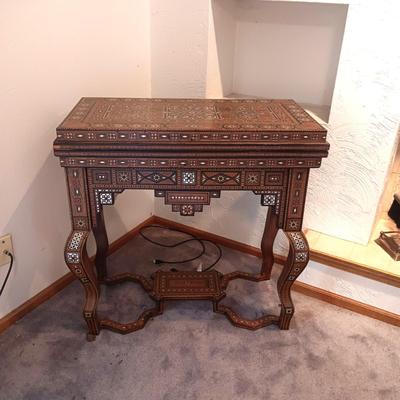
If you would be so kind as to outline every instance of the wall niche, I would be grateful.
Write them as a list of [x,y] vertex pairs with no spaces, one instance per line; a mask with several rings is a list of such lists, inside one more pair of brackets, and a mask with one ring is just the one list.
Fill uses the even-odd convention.
[[328,122],[345,25],[348,6],[343,4],[328,4],[296,2],[250,0],[214,0],[212,4],[212,26],[211,32],[215,34],[216,55],[209,60],[209,69],[213,68],[213,60],[219,70],[222,93],[212,93],[228,97],[239,97],[292,98],[326,122]]

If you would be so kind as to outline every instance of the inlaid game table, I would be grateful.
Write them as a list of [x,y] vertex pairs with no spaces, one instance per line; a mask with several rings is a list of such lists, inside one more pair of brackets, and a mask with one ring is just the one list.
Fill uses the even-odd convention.
[[[214,311],[225,315],[236,326],[249,329],[256,329],[272,324],[278,325],[280,329],[288,329],[294,310],[290,289],[309,261],[309,247],[301,229],[310,168],[320,168],[321,159],[327,156],[329,145],[326,141],[326,131],[292,100],[159,99],[110,98],[82,98],[57,129],[54,151],[66,173],[72,228],[65,246],[65,259],[68,266],[82,284],[86,294],[83,315],[88,327],[87,340],[94,340],[102,328],[122,333],[128,333],[143,328],[148,319],[162,313],[165,301],[191,299],[211,300]],[[251,274],[239,271],[223,274],[215,270],[203,272],[157,271],[150,278],[129,272],[112,276],[108,276],[106,255],[109,246],[103,215],[103,207],[113,204],[115,195],[129,189],[153,189],[156,197],[162,197],[171,210],[190,217],[210,204],[212,199],[219,198],[221,190],[252,191],[268,209],[261,247],[263,257],[260,271]],[[280,300],[280,315],[266,315],[254,320],[244,319],[232,309],[220,303],[231,280],[238,279],[261,281],[270,279],[274,259],[272,248],[278,229],[283,230],[289,242],[289,253],[277,283],[277,289]],[[144,311],[137,320],[126,323],[101,318],[96,314],[101,284],[114,285],[126,281],[138,282],[155,302],[154,308]],[[86,253],[86,240],[92,230],[98,247],[94,266]]]

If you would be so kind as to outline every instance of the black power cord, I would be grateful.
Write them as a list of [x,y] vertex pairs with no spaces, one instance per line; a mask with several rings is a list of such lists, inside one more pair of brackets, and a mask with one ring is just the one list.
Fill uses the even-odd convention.
[[[171,260],[153,259],[153,264],[181,264],[190,262],[195,260],[199,258],[205,254],[206,250],[204,243],[209,243],[213,245],[218,251],[218,255],[215,261],[205,268],[202,268],[202,272],[208,271],[214,267],[218,263],[222,256],[222,251],[218,244],[206,239],[202,239],[184,231],[159,225],[150,225],[144,227],[139,230],[139,234],[147,241],[155,245],[167,248],[175,248],[184,244],[191,242],[196,242],[200,244],[201,248],[200,253],[190,258],[181,260]],[[159,229],[166,230],[183,234],[190,237],[188,239],[182,240],[172,244],[168,244],[157,241],[147,236],[144,231],[149,229]]]
[[6,277],[4,281],[0,290],[0,296],[1,296],[3,292],[10,275],[12,268],[14,259],[13,254],[6,250],[5,249],[4,254],[10,257],[10,263],[8,271],[6,275]]

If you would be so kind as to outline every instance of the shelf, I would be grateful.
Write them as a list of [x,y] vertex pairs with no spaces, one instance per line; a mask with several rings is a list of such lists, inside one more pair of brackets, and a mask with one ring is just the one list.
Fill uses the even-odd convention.
[[317,232],[310,230],[307,231],[306,236],[309,242],[312,260],[334,267],[354,273],[398,287],[400,287],[400,261],[394,261],[374,240],[378,237],[381,230],[389,230],[393,228],[388,220],[381,219],[376,226],[371,239],[369,243],[365,246],[333,237]]

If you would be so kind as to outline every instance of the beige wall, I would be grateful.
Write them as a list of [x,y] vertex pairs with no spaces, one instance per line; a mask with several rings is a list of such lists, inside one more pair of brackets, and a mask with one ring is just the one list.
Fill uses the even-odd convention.
[[[63,246],[70,229],[63,171],[52,154],[52,142],[55,137],[55,127],[81,96],[150,96],[149,14],[147,0],[120,0],[113,2],[94,0],[80,1],[76,0],[62,1],[50,0],[24,1],[2,0],[0,6],[0,130],[2,151],[0,157],[0,180],[1,184],[0,205],[0,234],[12,233],[16,259],[14,271],[0,301],[0,317],[5,315],[67,272],[63,259]],[[153,209],[153,199],[147,192],[123,193],[117,200],[115,209],[106,210],[110,231],[110,238],[114,239],[149,216]],[[4,266],[0,268],[0,283],[4,278],[8,267]],[[128,207],[140,201],[141,207]]]

